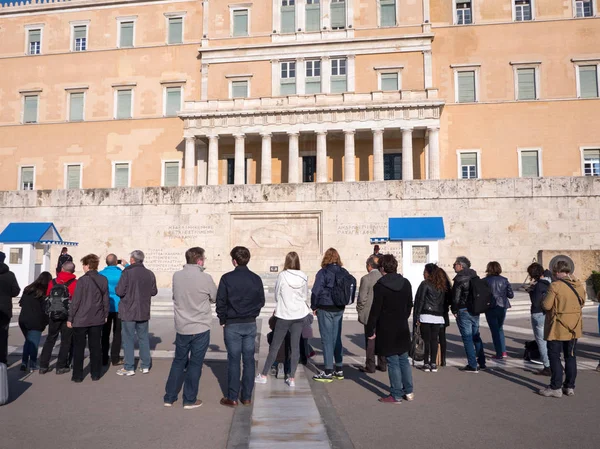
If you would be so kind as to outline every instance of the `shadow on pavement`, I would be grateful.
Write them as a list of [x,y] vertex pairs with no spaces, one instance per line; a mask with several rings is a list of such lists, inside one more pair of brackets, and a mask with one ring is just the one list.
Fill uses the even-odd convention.
[[9,400],[7,404],[14,402],[29,389],[33,385],[26,380],[31,376],[35,374],[35,372],[32,373],[19,371],[21,366],[20,359],[14,358],[9,358],[9,368],[7,372],[9,391]]
[[542,383],[544,382],[534,380],[519,374],[513,371],[508,371],[504,369],[499,369],[495,368],[484,371],[485,373],[508,381],[509,382],[522,386],[534,392],[536,392],[540,389],[547,386],[547,383]]
[[205,367],[209,367],[212,371],[214,375],[217,379],[223,395],[223,397],[227,397],[227,362],[223,361],[205,361],[204,363]]

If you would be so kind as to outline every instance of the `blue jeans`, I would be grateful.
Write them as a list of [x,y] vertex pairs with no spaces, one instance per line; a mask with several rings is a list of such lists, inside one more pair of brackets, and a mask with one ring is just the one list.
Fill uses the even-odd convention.
[[251,400],[254,385],[255,367],[255,342],[257,330],[255,321],[251,323],[244,323],[226,324],[224,328],[224,340],[227,351],[228,363],[228,384],[227,399],[234,401],[238,401],[240,394],[240,357],[244,366],[241,380],[241,400],[246,401]]
[[459,309],[457,316],[457,324],[460,332],[467,357],[469,366],[476,369],[479,362],[480,367],[485,367],[486,365],[485,357],[482,340],[480,336],[479,325],[479,315],[471,315],[467,309]]
[[390,391],[395,400],[400,400],[403,395],[412,393],[413,389],[412,372],[407,352],[398,355],[386,356],[390,383]]
[[325,370],[333,370],[335,359],[335,367],[341,370],[343,363],[343,350],[341,338],[343,311],[328,311],[319,309],[317,312],[318,323],[322,346]]
[[42,332],[35,330],[31,330],[21,327],[22,332],[25,338],[25,341],[23,347],[22,364],[26,366],[33,370],[38,369],[38,350]]
[[545,318],[544,314],[540,312],[531,314],[531,322],[535,340],[539,349],[540,357],[544,367],[546,368],[550,367],[550,365],[547,347],[547,343],[544,339],[544,334]]
[[137,334],[139,347],[140,363],[140,368],[150,368],[151,360],[150,356],[149,337],[148,335],[149,325],[148,321],[122,321],[122,337],[124,353],[124,369],[129,370],[135,370],[134,339],[134,335]]
[[506,352],[505,337],[503,329],[503,325],[506,317],[507,309],[502,307],[493,307],[484,313],[490,329],[495,350],[497,357],[501,357]]
[[[197,400],[200,379],[202,372],[203,363],[210,341],[210,330],[199,334],[189,335],[176,334],[175,349],[175,354],[165,389],[164,403],[172,403],[176,401],[182,386],[184,383],[183,396],[183,405],[194,404]],[[187,364],[187,372],[184,371]]]

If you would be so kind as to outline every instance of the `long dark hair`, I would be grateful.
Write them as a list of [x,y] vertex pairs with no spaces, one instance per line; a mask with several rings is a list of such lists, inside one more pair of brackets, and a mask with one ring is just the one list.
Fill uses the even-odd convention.
[[37,298],[45,296],[49,285],[52,280],[52,274],[46,271],[41,273],[35,281],[24,289],[23,294],[31,295]]
[[449,282],[445,271],[435,264],[431,263],[425,264],[425,271],[429,274],[428,281],[432,283],[435,288],[440,291],[445,292],[448,290],[448,286]]

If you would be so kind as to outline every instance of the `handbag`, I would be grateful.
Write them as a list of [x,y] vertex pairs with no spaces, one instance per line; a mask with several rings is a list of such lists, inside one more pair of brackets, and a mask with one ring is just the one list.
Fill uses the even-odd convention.
[[413,336],[410,349],[409,354],[413,361],[413,366],[415,361],[423,361],[425,357],[425,346],[424,341],[421,335],[420,324],[417,324],[414,328],[413,332]]

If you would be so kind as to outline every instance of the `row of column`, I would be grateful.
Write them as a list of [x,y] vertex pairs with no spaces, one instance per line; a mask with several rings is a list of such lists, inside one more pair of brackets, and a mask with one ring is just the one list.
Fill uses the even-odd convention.
[[[402,180],[410,180],[414,179],[413,170],[413,128],[402,128]],[[344,130],[344,182],[355,182],[355,130]],[[429,179],[439,179],[439,127],[429,127],[428,132],[428,167]],[[373,137],[373,181],[384,181],[384,167],[383,128],[372,129]],[[327,182],[327,131],[316,131],[316,138],[317,182]],[[234,134],[235,143],[234,160],[234,184],[245,184],[245,134]],[[261,184],[272,184],[271,149],[272,133],[265,132],[260,134],[262,139],[261,148]],[[288,183],[299,183],[299,132],[288,132],[289,146]],[[218,185],[218,135],[209,135],[208,140],[208,166],[207,185]],[[190,186],[195,184],[194,180],[195,138],[190,136],[186,139],[185,154],[185,184]]]

